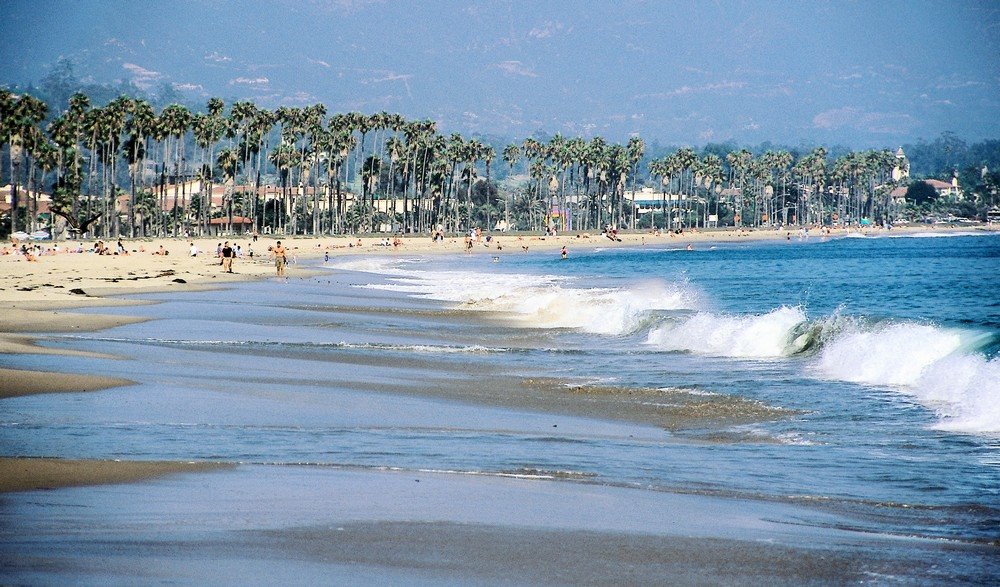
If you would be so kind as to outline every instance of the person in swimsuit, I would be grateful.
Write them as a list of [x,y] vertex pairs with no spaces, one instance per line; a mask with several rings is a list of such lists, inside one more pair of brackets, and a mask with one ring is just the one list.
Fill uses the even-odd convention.
[[275,258],[275,264],[278,277],[284,277],[285,273],[286,259],[287,251],[280,241],[278,241],[275,247],[272,251]]

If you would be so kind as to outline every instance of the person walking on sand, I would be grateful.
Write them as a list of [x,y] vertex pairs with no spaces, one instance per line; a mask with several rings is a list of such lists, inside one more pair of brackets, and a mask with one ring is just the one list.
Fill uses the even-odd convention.
[[228,241],[226,241],[221,251],[222,257],[222,262],[223,270],[228,273],[233,273],[232,269],[232,265],[235,254],[234,249],[230,245]]
[[275,260],[275,264],[278,277],[285,277],[285,271],[287,250],[285,248],[281,243],[281,241],[277,241],[276,245],[272,250]]

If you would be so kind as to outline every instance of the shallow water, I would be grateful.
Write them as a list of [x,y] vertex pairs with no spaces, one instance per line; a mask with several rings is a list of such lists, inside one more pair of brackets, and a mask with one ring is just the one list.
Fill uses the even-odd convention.
[[254,464],[291,463],[565,479],[572,482],[793,502],[845,516],[850,527],[875,532],[981,541],[1000,539],[1000,236],[960,236],[947,238],[820,239],[704,245],[691,252],[674,246],[608,250],[582,240],[564,261],[557,254],[511,253],[440,258],[390,257],[331,261],[328,275],[312,279],[237,284],[228,290],[154,296],[164,303],[114,310],[155,319],[96,333],[51,337],[46,344],[112,353],[125,360],[29,355],[5,357],[6,366],[106,373],[138,381],[137,387],[91,393],[4,399],[0,413],[0,450],[4,455],[85,458],[226,460]]

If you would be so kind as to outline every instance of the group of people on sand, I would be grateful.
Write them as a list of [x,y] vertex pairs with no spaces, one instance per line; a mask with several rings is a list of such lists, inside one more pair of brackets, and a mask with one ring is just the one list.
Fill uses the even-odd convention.
[[25,261],[33,262],[37,261],[39,256],[49,253],[36,244],[29,246],[25,244],[21,244],[18,248],[16,241],[10,248],[5,247],[0,251],[0,255],[20,254]]
[[[232,267],[235,259],[244,257],[244,251],[240,245],[226,241],[218,243],[216,248],[215,257],[219,259],[219,263],[225,272],[229,273],[233,273]],[[189,243],[189,256],[196,257],[202,252],[193,241]],[[248,244],[247,251],[247,255],[252,259],[254,255],[252,244]],[[164,255],[168,254],[161,245],[159,251],[152,253],[155,255]]]
[[34,262],[38,261],[40,257],[56,255],[63,253],[89,253],[103,255],[110,255],[129,254],[125,251],[120,238],[115,251],[110,250],[103,241],[98,241],[92,246],[85,249],[82,243],[77,243],[75,247],[71,246],[62,249],[59,243],[54,243],[50,248],[37,243],[22,243],[15,237],[11,237],[10,244],[0,249],[0,256],[19,255],[26,261]]

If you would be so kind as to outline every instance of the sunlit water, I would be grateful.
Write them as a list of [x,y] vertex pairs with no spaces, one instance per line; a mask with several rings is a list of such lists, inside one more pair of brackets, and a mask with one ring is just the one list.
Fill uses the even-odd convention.
[[[578,482],[808,503],[845,513],[861,529],[975,540],[1000,540],[1000,236],[813,239],[765,243],[703,244],[691,252],[663,238],[647,248],[605,248],[597,238],[571,246],[569,259],[506,248],[499,254],[421,258],[405,255],[331,260],[324,277],[248,283],[220,291],[152,296],[164,303],[114,310],[155,319],[92,334],[57,336],[49,344],[121,355],[128,360],[23,355],[6,359],[11,366],[105,373],[130,378],[139,386],[93,393],[5,399],[0,414],[0,450],[7,455],[88,458],[223,460],[257,464],[296,463],[566,478]],[[500,389],[531,378],[562,384],[648,391],[636,401],[670,402],[672,391],[752,405],[780,414],[727,425],[671,430],[628,422],[564,416],[462,398],[463,391],[480,386]]]

